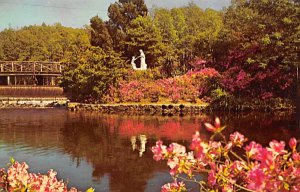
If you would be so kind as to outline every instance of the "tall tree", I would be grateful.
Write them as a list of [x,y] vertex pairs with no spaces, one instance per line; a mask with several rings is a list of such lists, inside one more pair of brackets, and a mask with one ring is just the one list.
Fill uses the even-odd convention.
[[104,23],[102,19],[97,16],[94,17],[90,19],[91,33],[91,45],[94,46],[98,46],[105,50],[108,50],[112,49],[113,42],[111,36],[107,27],[106,23]]
[[[111,35],[113,42],[113,46],[115,51],[122,52],[126,50],[125,43],[127,36],[127,28],[131,22],[131,21],[135,19],[139,16],[145,16],[148,14],[148,10],[144,0],[119,0],[119,1],[115,3],[110,5],[108,9],[108,15],[109,19],[107,23],[108,29]],[[128,59],[131,56],[127,55]]]
[[161,62],[159,59],[161,58],[162,50],[162,39],[160,34],[158,28],[154,25],[150,16],[149,16],[144,17],[140,16],[131,22],[127,30],[128,40],[127,38],[126,44],[128,47],[128,54],[132,56],[139,52],[139,49],[141,49],[145,52],[146,56],[146,62],[148,66],[148,67],[152,68],[157,67],[159,66]]
[[159,32],[162,37],[162,50],[164,54],[162,54],[161,59],[163,70],[168,76],[172,76],[174,73],[174,69],[179,67],[176,66],[176,65],[178,61],[177,47],[179,39],[178,38],[178,34],[174,24],[174,19],[172,15],[170,10],[163,8],[158,8],[154,10],[153,20],[153,24],[158,28]]

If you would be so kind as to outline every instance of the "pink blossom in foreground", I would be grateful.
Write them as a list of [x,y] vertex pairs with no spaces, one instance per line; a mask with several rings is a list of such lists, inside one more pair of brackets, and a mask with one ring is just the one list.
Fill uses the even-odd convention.
[[291,138],[289,141],[289,146],[293,151],[296,150],[297,142],[296,138]]
[[208,148],[207,149],[207,144],[201,141],[199,132],[197,132],[193,135],[193,139],[191,144],[190,147],[191,150],[195,151],[195,155],[197,159],[201,161],[201,160],[203,161],[205,157],[205,153],[207,152]]
[[247,153],[248,157],[254,157],[254,159],[256,155],[261,151],[262,147],[261,145],[256,143],[255,141],[251,141],[250,144],[245,147],[246,155]]
[[167,149],[169,153],[180,154],[185,154],[186,152],[186,148],[183,146],[176,143],[173,143],[169,145],[168,149]]
[[266,183],[266,178],[267,178],[263,171],[260,169],[256,169],[251,171],[250,171],[248,175],[249,179],[247,187],[252,190],[259,192],[264,190]]
[[[252,141],[244,147],[245,141],[248,139],[240,133],[236,132],[230,135],[228,141],[222,133],[217,130],[220,126],[220,123],[217,119],[214,126],[210,125],[211,130],[215,128],[218,134],[222,136],[223,140],[216,139],[212,136],[208,142],[201,139],[199,131],[193,135],[190,149],[193,151],[187,152],[185,148],[181,145],[173,143],[167,149],[159,144],[154,147],[161,149],[160,150],[159,160],[166,160],[167,164],[170,168],[170,173],[175,180],[173,183],[163,185],[162,191],[174,192],[181,191],[176,179],[179,178],[184,182],[193,182],[199,184],[200,191],[204,191],[208,192],[213,191],[240,191],[261,192],[278,191],[285,192],[290,191],[295,192],[300,191],[300,153],[296,150],[297,140],[293,138],[289,140],[290,153],[285,147],[285,142],[273,140],[269,143],[269,147],[264,147],[256,142]],[[207,179],[199,180],[198,174],[207,176]],[[154,150],[154,159],[157,159],[157,150]],[[239,149],[233,146],[241,147]]]
[[215,170],[211,170],[210,172],[209,170],[208,177],[208,184],[214,186],[216,184],[217,180]]
[[161,141],[157,141],[156,144],[156,146],[153,146],[152,149],[151,149],[154,154],[154,159],[157,161],[161,160],[163,157],[163,155],[166,151],[166,146],[162,145],[164,143]]
[[170,159],[168,160],[167,164],[170,168],[170,173],[172,176],[176,175],[177,172],[179,168],[179,162],[180,162],[179,158],[175,157],[176,158]]
[[276,155],[283,154],[288,153],[286,152],[288,151],[284,150],[285,146],[285,142],[281,141],[279,142],[275,140],[271,141],[269,144],[270,148],[268,148],[268,150],[273,152]]
[[216,118],[215,119],[214,127],[213,125],[209,123],[208,123],[203,124],[205,125],[207,130],[211,132],[216,132],[220,130],[220,120],[218,117]]
[[162,186],[161,192],[182,192],[187,191],[185,187],[185,184],[182,182],[177,182],[176,179],[173,183],[169,183]]
[[[0,169],[0,177],[1,175],[0,184],[0,189],[11,192],[15,191],[50,192],[68,192],[67,185],[63,181],[59,181],[56,177],[57,173],[51,169],[48,171],[47,175],[37,174],[28,172],[29,166],[25,163],[20,163],[16,161],[12,163],[12,164],[8,169],[6,173],[5,169]],[[70,188],[69,192],[76,192],[79,191],[75,188]],[[86,191],[89,192],[95,191],[91,188]]]
[[247,140],[248,139],[245,139],[244,135],[243,135],[238,132],[234,132],[234,133],[230,135],[230,139],[234,145],[239,146],[237,147],[241,147]]

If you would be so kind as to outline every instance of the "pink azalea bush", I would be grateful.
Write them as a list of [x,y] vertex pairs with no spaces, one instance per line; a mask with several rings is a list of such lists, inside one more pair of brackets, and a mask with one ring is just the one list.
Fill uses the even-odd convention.
[[[210,87],[210,80],[208,84],[208,80],[220,77],[220,74],[215,69],[211,68],[205,68],[198,71],[189,71],[187,74],[170,78],[158,79],[143,79],[139,78],[138,80],[128,77],[128,81],[124,80],[119,82],[118,88],[111,87],[110,92],[113,92],[115,94],[111,94],[111,97],[115,97],[113,96],[117,94],[121,101],[126,102],[139,102],[143,99],[151,100],[151,97],[154,95],[161,98],[167,99],[176,104],[179,100],[195,102],[197,98],[208,93],[211,90],[206,87]],[[204,91],[203,87],[207,88]]]
[[[29,173],[28,170],[29,166],[25,162],[21,163],[16,161],[12,162],[11,166],[6,170],[3,168],[0,169],[0,191],[5,191],[12,192],[17,191],[40,192],[75,192],[79,191],[75,188],[67,189],[67,185],[64,181],[59,181],[56,177],[57,173],[51,169],[48,171],[47,175],[37,174],[33,173]],[[86,191],[89,192],[95,191],[91,188]]]
[[[239,132],[234,132],[227,139],[222,133],[225,127],[220,125],[220,120],[216,118],[214,125],[206,123],[207,130],[213,133],[209,141],[205,141],[200,137],[200,133],[196,132],[193,136],[190,148],[192,150],[188,152],[185,147],[177,143],[173,143],[168,146],[164,145],[162,141],[157,141],[155,146],[152,147],[153,157],[155,161],[166,160],[170,170],[170,174],[174,177],[174,182],[163,186],[161,191],[168,192],[187,191],[185,184],[187,182],[193,182],[198,184],[201,191],[250,191],[254,192],[281,191],[283,192],[288,191],[295,192],[300,191],[300,153],[296,150],[297,142],[296,138],[291,138],[287,148],[285,142],[273,140],[269,144],[269,146],[265,147],[253,141],[247,143],[247,138]],[[200,174],[206,175],[207,180],[198,180],[196,176]]]

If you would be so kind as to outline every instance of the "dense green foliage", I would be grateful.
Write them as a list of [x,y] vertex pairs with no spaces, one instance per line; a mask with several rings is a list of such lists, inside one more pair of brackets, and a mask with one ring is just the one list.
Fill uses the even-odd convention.
[[69,94],[73,101],[74,100],[88,102],[94,102],[103,101],[104,96],[108,94],[108,91],[111,86],[115,85],[118,79],[122,77],[125,71],[124,68],[124,62],[117,53],[112,51],[108,52],[104,52],[101,48],[95,47],[91,47],[86,50],[79,53],[79,57],[72,57],[74,59],[65,71],[63,77],[62,85]]
[[[85,29],[74,29],[64,27],[58,24],[53,26],[33,26],[25,27],[19,30],[7,29],[0,33],[0,60],[34,60],[61,61],[70,63],[69,67],[65,72],[61,83],[67,91],[72,90],[71,94],[79,100],[98,101],[104,101],[107,93],[120,88],[119,79],[123,83],[130,85],[132,80],[125,75],[131,73],[129,62],[133,56],[139,56],[139,49],[145,51],[147,67],[159,73],[154,80],[161,78],[175,78],[184,75],[192,70],[198,72],[207,68],[217,71],[220,75],[215,82],[195,82],[197,95],[200,99],[205,97],[207,101],[228,97],[232,98],[238,97],[267,99],[273,97],[293,98],[296,92],[297,78],[297,71],[299,64],[300,15],[299,8],[299,1],[293,0],[234,0],[229,7],[221,11],[209,9],[204,10],[193,3],[183,7],[169,9],[163,8],[154,8],[149,12],[144,0],[120,0],[108,6],[108,20],[104,21],[97,16],[90,19],[90,26]],[[147,77],[152,75],[151,70],[145,72],[143,82],[147,82]]]
[[83,47],[89,46],[89,34],[87,30],[81,29],[76,29],[64,27],[59,24],[56,24],[52,26],[48,26],[44,24],[41,26],[31,26],[25,27],[19,30],[10,29],[6,29],[0,33],[0,60],[19,61],[68,61],[70,57],[74,52],[78,52]]

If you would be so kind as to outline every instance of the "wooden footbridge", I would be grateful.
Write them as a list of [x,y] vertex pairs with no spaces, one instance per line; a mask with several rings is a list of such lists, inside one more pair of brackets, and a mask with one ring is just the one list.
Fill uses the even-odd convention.
[[58,62],[31,61],[0,61],[0,85],[10,85],[10,86],[14,85],[16,86],[20,85],[33,86],[37,85],[42,86],[57,86],[58,82],[58,77],[61,76],[65,64]]

